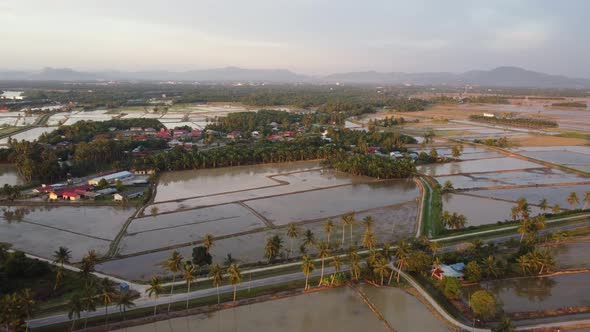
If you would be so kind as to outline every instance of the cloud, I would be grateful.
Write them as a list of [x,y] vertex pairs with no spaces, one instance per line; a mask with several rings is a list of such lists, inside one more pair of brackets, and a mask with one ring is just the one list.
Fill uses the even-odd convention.
[[551,39],[551,33],[549,28],[543,24],[535,23],[519,23],[514,25],[496,29],[491,41],[487,43],[487,47],[494,50],[503,51],[507,51],[537,48],[542,46]]

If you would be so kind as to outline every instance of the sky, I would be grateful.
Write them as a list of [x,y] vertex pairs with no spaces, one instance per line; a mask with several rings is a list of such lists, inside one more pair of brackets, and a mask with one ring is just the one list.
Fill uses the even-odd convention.
[[0,0],[0,69],[38,69],[44,67],[73,68],[79,70],[185,70],[235,66],[247,68],[282,68],[305,74],[318,75],[339,72],[374,70],[379,71],[429,72],[438,71],[461,72],[476,69],[490,69],[500,66],[516,66],[547,73],[590,78],[590,47],[587,22],[590,17],[590,0],[505,0],[483,1],[461,0],[417,0],[407,1],[385,0],[74,0]]

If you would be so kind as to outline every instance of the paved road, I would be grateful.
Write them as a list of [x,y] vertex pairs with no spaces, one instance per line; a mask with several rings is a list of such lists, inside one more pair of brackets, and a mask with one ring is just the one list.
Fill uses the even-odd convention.
[[[258,287],[275,285],[293,281],[305,279],[304,273],[300,272],[249,281],[245,281],[236,288],[239,290],[245,290]],[[171,302],[177,302],[186,301],[187,297],[186,293],[170,295],[162,295],[157,299],[141,298],[135,301],[135,305],[134,309],[139,308],[147,308],[152,307],[156,304],[161,305],[166,305]],[[32,328],[71,321],[66,313],[52,316],[33,319],[29,321],[29,326]],[[217,295],[217,289],[213,288],[208,289],[198,290],[188,294],[189,299],[194,299]],[[81,319],[88,317],[102,316],[105,311],[103,307],[93,312],[82,312]],[[229,285],[219,287],[219,294],[233,293],[233,286]],[[119,309],[115,306],[108,306],[108,312],[119,312]],[[319,270],[315,270],[310,277],[320,276],[321,271]],[[325,268],[325,274],[333,273],[333,268]]]

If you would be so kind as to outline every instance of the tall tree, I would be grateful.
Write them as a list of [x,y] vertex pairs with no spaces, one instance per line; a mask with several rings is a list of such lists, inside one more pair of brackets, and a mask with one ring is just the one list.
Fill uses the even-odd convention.
[[336,255],[332,257],[332,260],[330,264],[331,265],[334,267],[334,272],[332,276],[331,284],[332,286],[334,282],[336,278],[336,277],[341,270],[342,264],[342,260],[340,256],[338,255]]
[[146,293],[147,293],[150,299],[153,295],[154,297],[154,316],[156,315],[157,311],[157,301],[160,295],[163,291],[163,288],[158,277],[157,276],[153,276],[148,285],[150,286],[146,289]]
[[71,329],[73,332],[75,325],[76,321],[80,319],[81,317],[81,312],[84,311],[84,307],[80,295],[76,294],[74,294],[68,303],[68,316],[71,321],[72,319],[72,325]]
[[220,300],[219,289],[223,282],[223,273],[222,269],[218,264],[214,264],[211,268],[210,271],[209,276],[212,280],[213,285],[216,287],[218,300],[218,305],[220,304]]
[[289,254],[293,255],[293,246],[294,240],[298,238],[300,234],[300,232],[299,228],[296,224],[292,223],[289,223],[287,231],[287,236],[289,237],[290,241],[290,247]]
[[381,282],[380,283],[382,287],[384,284],[384,280],[385,272],[386,274],[389,270],[389,262],[383,257],[382,257],[376,261],[373,265],[373,269],[374,273],[377,273],[380,277]]
[[573,211],[576,207],[580,202],[576,192],[571,192],[568,197],[567,200]]
[[191,285],[194,278],[195,277],[193,277],[197,267],[190,261],[186,261],[183,266],[183,277],[187,287],[186,305],[186,309],[188,310],[189,304],[189,297]]
[[114,299],[115,295],[112,290],[112,286],[110,280],[107,278],[102,278],[99,286],[100,292],[100,297],[105,308],[105,324],[108,330],[108,320],[109,318],[108,307],[113,301],[113,297]]
[[176,249],[171,254],[169,258],[164,262],[165,269],[172,273],[172,277],[173,277],[172,281],[169,301],[168,306],[168,312],[170,312],[171,303],[171,299],[174,289],[175,280],[177,275],[182,269],[182,262],[184,258]]
[[71,252],[68,248],[61,246],[60,246],[57,251],[55,251],[53,256],[54,260],[54,263],[59,264],[59,267],[57,268],[55,285],[54,286],[54,291],[56,290],[63,277],[64,266],[65,264],[69,264],[71,257]]
[[239,266],[235,264],[232,264],[228,269],[227,273],[228,273],[229,280],[233,287],[234,292],[233,297],[233,301],[236,302],[237,286],[241,283],[242,279],[242,275]]
[[130,292],[123,292],[115,298],[116,304],[119,309],[119,312],[123,314],[123,319],[126,320],[126,313],[127,309],[132,307],[136,305],[135,304],[132,299],[132,296]]
[[318,256],[321,260],[321,274],[318,286],[322,285],[324,273],[325,259],[329,256],[331,252],[329,244],[325,242],[322,242],[317,246]]
[[333,219],[327,219],[324,224],[324,231],[326,235],[326,239],[327,243],[330,243],[330,236],[334,229],[334,224],[332,220]]
[[208,253],[210,253],[211,248],[214,246],[214,239],[213,235],[208,233],[209,234],[205,234],[202,241],[203,242],[203,246],[206,248]]
[[315,268],[313,261],[309,255],[305,255],[304,257],[303,255],[302,266],[302,270],[306,278],[305,279],[305,290],[309,289],[309,284],[308,282],[310,274],[312,273]]

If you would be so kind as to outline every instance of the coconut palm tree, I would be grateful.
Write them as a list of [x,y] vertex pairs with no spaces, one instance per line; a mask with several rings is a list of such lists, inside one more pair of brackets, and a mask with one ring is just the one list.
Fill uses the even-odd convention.
[[214,238],[212,234],[208,233],[202,238],[203,245],[206,249],[209,254],[211,249],[214,245]]
[[576,209],[575,208],[580,202],[576,192],[571,192],[568,197],[567,200],[567,201],[571,206],[572,210]]
[[309,288],[308,279],[309,281],[309,276],[313,271],[315,268],[313,261],[309,255],[305,255],[304,257],[303,255],[302,266],[302,270],[306,278],[305,281],[305,286],[304,290],[306,290]]
[[409,258],[410,250],[410,245],[405,241],[399,241],[398,246],[395,251],[394,255],[397,260],[398,269],[397,278],[397,283],[399,283],[400,271],[402,271],[405,267]]
[[289,237],[290,241],[290,247],[289,254],[292,254],[293,252],[293,246],[294,240],[298,238],[300,234],[300,232],[299,228],[296,224],[292,223],[288,224],[287,235]]
[[389,261],[391,258],[392,247],[391,246],[389,243],[383,243],[382,246],[382,253],[385,258]]
[[344,242],[345,238],[346,227],[348,224],[348,219],[346,215],[345,215],[341,217],[342,233],[342,237],[341,244],[342,248],[344,246]]
[[363,224],[365,227],[365,232],[370,231],[372,231],[372,227],[374,223],[374,220],[372,216],[365,216],[367,217],[363,218]]
[[173,280],[172,281],[169,301],[168,306],[168,312],[170,312],[171,302],[171,297],[173,293],[174,289],[174,285],[177,274],[181,271],[182,267],[183,256],[175,249],[171,254],[169,258],[164,262],[165,269],[172,273]]
[[156,315],[157,311],[157,301],[160,295],[163,291],[163,288],[158,277],[157,276],[153,276],[150,281],[148,285],[150,286],[145,291],[150,299],[151,298],[153,294],[154,298],[154,316]]
[[369,249],[369,250],[373,249],[374,243],[375,245],[375,240],[374,233],[368,228],[364,231],[362,243],[364,247]]
[[348,223],[350,231],[350,243],[352,246],[353,240],[353,226],[354,226],[356,222],[354,212],[351,212],[349,215],[349,219]]
[[561,212],[561,208],[559,204],[555,204],[552,208],[552,212],[553,214],[557,214]]
[[123,315],[123,319],[125,322],[126,316],[126,310],[136,305],[133,302],[131,293],[129,292],[124,292],[115,298],[116,304],[119,309],[120,313],[124,314]]
[[237,286],[241,283],[242,279],[242,275],[239,266],[235,264],[231,264],[227,271],[227,272],[229,276],[229,280],[232,285],[234,289],[233,299],[234,303],[236,300]]
[[304,237],[303,243],[306,247],[311,246],[313,246],[315,243],[315,237],[314,232],[307,228],[303,235]]
[[64,264],[68,264],[70,262],[71,256],[71,252],[68,248],[61,246],[60,246],[57,251],[55,251],[53,256],[55,265],[56,264],[60,265],[57,270],[56,275],[56,279],[54,287],[54,292],[63,278],[63,276]]
[[329,257],[329,256],[331,252],[329,244],[325,242],[321,242],[317,247],[318,255],[319,258],[321,258],[321,273],[320,280],[318,286],[322,284],[324,274],[324,270],[325,258]]
[[108,278],[103,278],[100,283],[99,288],[100,286],[100,297],[105,308],[105,325],[108,326],[108,320],[109,316],[108,311],[108,307],[112,302],[114,297],[114,293],[112,291],[112,286]]
[[530,263],[529,255],[522,255],[516,259],[516,261],[518,265],[521,269],[523,275],[527,275],[531,266],[531,261]]
[[190,261],[186,261],[183,266],[183,277],[185,281],[187,288],[186,304],[186,308],[188,311],[189,303],[189,297],[191,284],[194,278],[194,274],[196,271],[197,267]]
[[68,316],[71,321],[72,319],[72,325],[71,330],[73,331],[74,330],[76,321],[80,319],[81,317],[81,312],[84,311],[84,308],[80,295],[76,294],[74,294],[68,303],[68,309],[69,307]]
[[333,233],[334,225],[332,219],[327,219],[324,224],[324,231],[326,235],[327,238],[326,239],[327,243],[330,243],[330,238],[332,231]]
[[218,303],[219,306],[220,302],[219,287],[222,285],[223,281],[223,272],[219,264],[216,264],[211,267],[210,271],[209,276],[212,280],[212,284],[216,287],[217,291]]
[[539,203],[539,205],[540,209],[544,212],[549,209],[549,207],[548,202],[546,198],[543,198]]
[[439,249],[439,246],[438,241],[429,241],[428,244],[429,249],[432,253],[433,257],[435,257]]
[[[83,296],[82,301],[83,309],[87,312],[92,312],[96,311],[96,302],[97,298],[95,297],[97,296],[96,289],[95,285],[92,283],[88,283],[85,285],[84,294],[84,298]],[[84,322],[84,328],[86,328],[87,327],[88,315],[86,315]]]
[[360,276],[361,270],[360,260],[358,256],[352,256],[350,260],[350,265],[351,279],[356,280],[358,280]]
[[487,278],[495,277],[496,278],[500,276],[501,275],[501,271],[500,267],[499,262],[494,256],[491,255],[489,256],[483,260],[482,265],[482,269]]
[[267,239],[267,241],[265,247],[265,255],[268,259],[268,263],[271,263],[275,258],[279,256],[281,250],[283,245],[282,240],[279,235],[275,235],[272,237]]
[[586,209],[588,204],[590,204],[590,191],[586,191],[588,192],[585,192],[584,200],[584,204],[583,209],[584,210]]
[[34,299],[33,293],[30,288],[24,288],[20,293],[19,297],[19,301],[26,316],[26,331],[30,330],[29,329],[29,322],[32,310],[36,304],[35,300]]
[[384,276],[387,271],[388,273],[389,268],[388,261],[383,257],[382,257],[376,261],[373,265],[373,269],[374,273],[376,273],[380,275],[381,282],[381,286],[385,285],[384,284]]
[[334,272],[332,276],[331,285],[333,284],[337,274],[340,272],[342,265],[342,260],[340,256],[339,255],[335,255],[334,257],[333,255],[330,265],[334,267]]
[[520,224],[518,228],[517,227],[517,232],[521,235],[520,240],[520,242],[522,242],[524,238],[524,236],[528,234],[530,221],[529,219],[523,219]]

